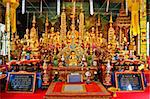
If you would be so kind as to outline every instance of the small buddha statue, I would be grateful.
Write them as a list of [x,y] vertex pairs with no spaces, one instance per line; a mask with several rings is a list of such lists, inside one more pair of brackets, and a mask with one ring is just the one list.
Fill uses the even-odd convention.
[[92,41],[92,43],[95,43],[96,38],[95,37],[95,30],[93,26],[92,29],[92,30],[90,34]]
[[70,56],[69,59],[69,66],[77,66],[78,62],[78,59],[75,52],[73,51],[72,51]]
[[86,45],[90,43],[90,37],[89,32],[86,32],[84,40],[85,40],[85,46],[88,46]]
[[60,47],[61,43],[60,37],[60,33],[58,32],[57,31],[54,37],[54,42],[56,45],[56,47]]
[[54,28],[55,27],[51,27],[51,28],[50,32],[51,30],[50,37],[50,43],[53,44],[54,43],[53,40],[55,35]]
[[26,29],[26,34],[24,35],[24,39],[27,44],[28,47],[29,45],[29,29]]
[[102,38],[103,35],[101,34],[103,33],[99,34],[97,45],[100,46],[102,45],[103,41],[103,36]]

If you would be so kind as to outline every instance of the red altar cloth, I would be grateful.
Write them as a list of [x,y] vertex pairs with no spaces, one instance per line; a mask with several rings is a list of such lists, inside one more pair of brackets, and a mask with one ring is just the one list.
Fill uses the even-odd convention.
[[[85,84],[86,92],[101,92],[101,90],[100,87],[95,82],[92,82],[90,84],[82,83],[82,84]],[[61,92],[62,90],[62,86],[65,85],[65,82],[57,82],[53,90],[53,92]],[[81,83],[80,84],[81,84]]]

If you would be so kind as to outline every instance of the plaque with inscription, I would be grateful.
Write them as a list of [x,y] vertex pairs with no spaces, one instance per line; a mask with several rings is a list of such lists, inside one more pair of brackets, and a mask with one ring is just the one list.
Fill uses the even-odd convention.
[[73,75],[69,74],[68,76],[67,74],[67,82],[70,83],[76,83],[83,82],[82,77],[82,75],[78,74],[80,75]]
[[116,88],[119,88],[121,92],[122,91],[140,91],[144,90],[144,86],[143,77],[141,72],[116,72],[115,75],[116,84]]
[[30,92],[28,93],[32,92],[30,93],[34,92],[35,87],[36,73],[22,72],[10,72],[7,79],[6,90],[6,92]]

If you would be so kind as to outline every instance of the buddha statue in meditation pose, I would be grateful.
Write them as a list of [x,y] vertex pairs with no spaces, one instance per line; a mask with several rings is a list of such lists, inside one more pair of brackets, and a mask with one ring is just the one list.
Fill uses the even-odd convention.
[[69,66],[77,66],[78,62],[78,59],[76,53],[73,51],[71,51],[71,55],[69,57]]

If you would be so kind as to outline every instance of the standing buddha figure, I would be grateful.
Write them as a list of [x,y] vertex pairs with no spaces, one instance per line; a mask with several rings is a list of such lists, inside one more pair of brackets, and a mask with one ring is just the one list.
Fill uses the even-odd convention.
[[54,35],[55,37],[54,27],[51,27],[51,28],[50,32],[51,30],[50,37],[50,44],[54,44]]
[[101,46],[103,42],[103,38],[102,35],[103,37],[102,33],[100,33],[97,41],[97,45],[100,46]]
[[24,39],[27,44],[28,47],[29,45],[29,29],[26,29],[26,34],[24,35]]
[[92,29],[92,30],[90,34],[91,38],[91,41],[90,41],[92,45],[92,47],[94,47],[96,42],[95,30],[93,26]]

